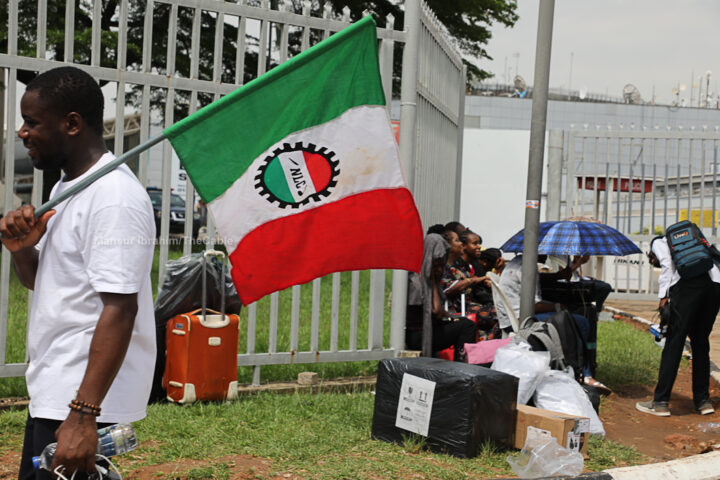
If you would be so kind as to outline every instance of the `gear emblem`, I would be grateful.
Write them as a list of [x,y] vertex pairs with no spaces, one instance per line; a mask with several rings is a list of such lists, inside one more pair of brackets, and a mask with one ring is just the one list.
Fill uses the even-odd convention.
[[255,188],[258,193],[271,203],[276,204],[281,208],[298,208],[302,205],[306,205],[312,202],[321,202],[324,198],[328,197],[337,183],[337,177],[339,173],[339,162],[334,158],[336,154],[325,147],[318,147],[314,144],[298,142],[294,144],[285,143],[273,150],[271,154],[265,157],[255,177]]

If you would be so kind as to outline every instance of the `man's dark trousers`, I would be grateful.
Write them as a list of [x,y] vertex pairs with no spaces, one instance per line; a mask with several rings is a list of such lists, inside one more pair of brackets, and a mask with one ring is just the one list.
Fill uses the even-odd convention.
[[671,315],[659,370],[659,377],[654,396],[654,402],[668,403],[677,374],[686,338],[690,336],[692,352],[692,386],[694,403],[696,408],[709,399],[709,377],[710,373],[709,356],[709,337],[720,306],[720,284],[713,282],[707,273],[690,279],[682,279],[670,288],[669,295]]

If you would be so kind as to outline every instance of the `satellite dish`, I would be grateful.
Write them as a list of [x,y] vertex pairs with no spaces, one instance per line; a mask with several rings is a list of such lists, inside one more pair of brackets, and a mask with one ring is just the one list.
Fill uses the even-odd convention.
[[635,86],[631,84],[627,84],[623,89],[623,96],[625,103],[632,104],[642,104],[642,99],[639,90]]
[[516,75],[513,80],[514,90],[513,97],[518,97],[523,98],[527,95],[526,88],[526,83],[524,79],[520,75]]

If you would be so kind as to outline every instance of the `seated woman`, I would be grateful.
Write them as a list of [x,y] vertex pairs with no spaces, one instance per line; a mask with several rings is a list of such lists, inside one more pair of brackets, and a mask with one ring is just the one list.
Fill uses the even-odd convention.
[[[444,235],[450,246],[447,265],[442,280],[442,286],[445,294],[450,301],[449,308],[451,312],[458,313],[463,312],[463,293],[465,302],[464,307],[465,314],[475,315],[475,320],[485,339],[499,338],[500,332],[497,328],[497,320],[491,293],[489,289],[489,278],[475,275],[475,270],[471,265],[472,257],[479,248],[479,237],[472,232],[464,233],[459,237],[454,231],[447,231]],[[465,242],[460,241],[464,238]]]
[[443,308],[446,298],[440,285],[449,250],[449,244],[439,234],[428,234],[425,239],[424,256],[420,274],[409,274],[407,319],[406,320],[406,344],[409,349],[422,350],[423,356],[431,356],[436,352],[454,345],[455,351],[455,361],[465,361],[466,357],[464,349],[465,343],[474,343],[476,339],[476,324],[465,317],[453,317]]

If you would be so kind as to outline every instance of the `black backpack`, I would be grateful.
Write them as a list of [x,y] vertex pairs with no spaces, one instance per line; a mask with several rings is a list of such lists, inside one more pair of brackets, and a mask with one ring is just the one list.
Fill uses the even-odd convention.
[[702,232],[695,224],[687,220],[683,220],[667,228],[665,236],[672,256],[673,262],[680,276],[685,279],[697,277],[709,271],[714,266],[714,258],[715,248],[710,246]]
[[568,366],[572,367],[575,377],[578,381],[582,380],[585,361],[585,343],[572,315],[566,310],[560,310],[543,322],[533,317],[528,317],[521,324],[517,336],[528,342],[534,351],[548,351],[551,355],[550,368],[557,370],[565,370]]

